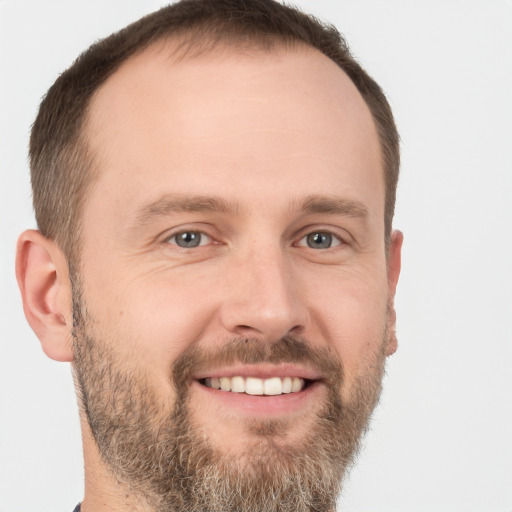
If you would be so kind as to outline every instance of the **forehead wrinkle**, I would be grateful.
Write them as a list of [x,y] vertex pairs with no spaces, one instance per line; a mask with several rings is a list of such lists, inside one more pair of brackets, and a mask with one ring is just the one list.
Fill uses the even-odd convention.
[[239,211],[239,205],[234,202],[230,202],[222,198],[214,196],[204,196],[200,195],[188,196],[172,194],[166,194],[158,199],[137,209],[134,214],[135,226],[143,225],[158,217],[163,217],[178,213],[219,213],[236,215]]

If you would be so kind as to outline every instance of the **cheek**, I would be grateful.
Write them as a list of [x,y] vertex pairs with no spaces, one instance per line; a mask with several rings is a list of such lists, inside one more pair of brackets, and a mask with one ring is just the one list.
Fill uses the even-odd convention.
[[323,293],[318,293],[318,287],[311,287],[311,303],[312,325],[317,327],[324,338],[336,351],[344,366],[346,382],[351,382],[360,372],[362,367],[367,365],[381,349],[385,333],[387,314],[387,282],[385,272],[367,272],[361,271],[341,274],[326,281]]
[[94,333],[100,343],[110,344],[127,365],[141,369],[145,369],[155,391],[162,396],[169,396],[169,392],[173,392],[170,379],[173,364],[191,344],[198,340],[204,330],[208,317],[208,294],[191,286],[186,286],[178,280],[165,279],[165,274],[146,274],[144,277],[112,274],[89,279],[84,287],[84,297],[87,304],[88,313],[93,322]]

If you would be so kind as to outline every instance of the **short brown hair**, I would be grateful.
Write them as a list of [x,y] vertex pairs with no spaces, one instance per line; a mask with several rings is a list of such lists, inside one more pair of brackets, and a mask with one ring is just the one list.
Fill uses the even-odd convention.
[[33,126],[30,141],[30,161],[34,208],[39,228],[44,235],[58,243],[72,264],[78,256],[80,220],[87,193],[93,180],[93,156],[88,148],[84,129],[89,104],[94,93],[129,57],[143,50],[157,41],[172,37],[182,42],[180,50],[203,52],[214,48],[218,43],[256,46],[268,49],[278,46],[308,45],[320,51],[345,71],[357,88],[371,111],[380,140],[386,188],[385,209],[384,213],[386,241],[389,240],[394,209],[399,168],[399,138],[390,107],[382,90],[352,56],[344,39],[336,29],[292,7],[280,4],[273,0],[181,0],[144,17],[123,29],[94,44],[86,51],[57,79],[44,98]]

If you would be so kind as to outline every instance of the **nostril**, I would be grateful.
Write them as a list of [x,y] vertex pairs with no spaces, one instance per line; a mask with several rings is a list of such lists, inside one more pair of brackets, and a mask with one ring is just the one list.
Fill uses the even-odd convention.
[[236,326],[235,331],[239,336],[242,336],[248,338],[257,338],[263,335],[263,331],[261,331],[256,328],[249,325],[243,324],[241,324]]
[[296,325],[290,329],[289,334],[294,334],[296,335],[303,334],[305,327],[302,325]]

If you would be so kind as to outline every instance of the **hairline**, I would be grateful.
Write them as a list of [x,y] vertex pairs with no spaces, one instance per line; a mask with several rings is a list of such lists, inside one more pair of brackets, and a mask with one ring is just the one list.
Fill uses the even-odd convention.
[[[73,136],[65,145],[61,153],[68,154],[75,160],[80,154],[80,162],[84,175],[83,188],[78,196],[77,207],[74,211],[74,216],[68,224],[74,234],[59,237],[69,241],[62,248],[70,267],[78,271],[83,240],[81,236],[86,205],[93,192],[100,175],[99,164],[102,154],[90,147],[88,129],[95,97],[117,72],[135,58],[152,51],[167,52],[173,64],[180,63],[190,59],[213,55],[221,50],[243,55],[247,52],[269,54],[280,51],[312,51],[328,59],[345,74],[355,87],[370,113],[378,139],[379,149],[380,168],[384,181],[384,209],[383,213],[386,257],[389,247],[391,229],[386,216],[389,187],[388,181],[389,163],[385,152],[389,150],[384,139],[385,133],[381,135],[383,129],[367,99],[350,75],[339,63],[314,45],[300,39],[286,35],[264,34],[257,32],[245,34],[235,32],[221,36],[216,32],[201,32],[201,26],[179,28],[170,34],[163,34],[153,39],[146,41],[119,61],[95,88],[86,100],[83,113],[77,121]],[[64,160],[70,158],[63,155]]]

